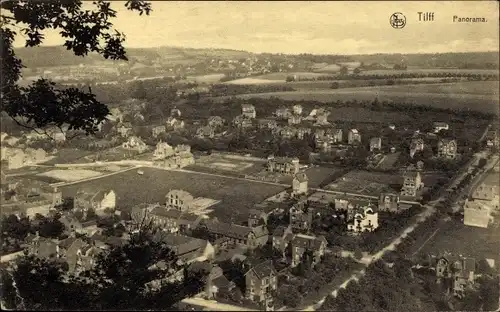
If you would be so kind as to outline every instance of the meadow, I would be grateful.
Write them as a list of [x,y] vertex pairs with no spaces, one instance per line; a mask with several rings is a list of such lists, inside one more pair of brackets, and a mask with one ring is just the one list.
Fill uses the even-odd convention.
[[[487,113],[498,113],[499,100],[498,95],[498,82],[490,81],[484,81],[480,82],[468,82],[433,84],[403,85],[388,86],[366,87],[323,90],[290,91],[286,92],[276,92],[256,94],[248,94],[238,95],[237,97],[245,99],[254,98],[266,98],[277,97],[284,100],[291,101],[305,100],[322,102],[326,103],[336,101],[350,101],[354,100],[363,101],[373,101],[376,97],[380,101],[387,101],[425,105],[430,105],[437,108],[473,109],[479,111]],[[227,97],[221,97],[222,100]]]
[[496,264],[500,262],[500,253],[499,249],[500,235],[500,230],[493,228],[482,228],[467,226],[463,224],[460,220],[452,219],[442,225],[437,232],[420,250],[420,254],[432,254],[437,255],[446,251],[454,254],[458,254],[469,257],[473,257],[477,260],[488,258],[494,259]]
[[126,210],[142,203],[163,203],[168,192],[174,189],[181,189],[191,193],[195,197],[204,197],[222,201],[211,207],[214,211],[211,216],[216,217],[222,221],[229,222],[233,220],[237,222],[245,221],[248,216],[248,211],[255,204],[285,189],[284,187],[269,185],[256,182],[239,180],[195,173],[172,171],[150,168],[143,168],[144,174],[140,175],[134,170],[94,180],[61,187],[64,196],[74,196],[78,190],[88,188],[113,189],[117,196],[117,207]]
[[498,70],[469,69],[443,68],[421,69],[423,68],[409,68],[405,70],[382,69],[362,71],[359,75],[388,75],[411,74],[434,74],[440,73],[463,74],[473,74],[494,75],[498,75]]

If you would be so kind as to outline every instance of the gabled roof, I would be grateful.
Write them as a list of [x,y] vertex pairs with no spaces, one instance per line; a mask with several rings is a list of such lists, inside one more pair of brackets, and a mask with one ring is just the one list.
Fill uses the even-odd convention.
[[159,239],[170,247],[174,251],[177,256],[188,254],[199,250],[204,248],[209,243],[205,240],[200,239],[182,235],[172,234],[164,234],[159,237],[155,239]]
[[257,277],[257,278],[262,279],[271,275],[275,275],[278,273],[277,272],[274,267],[271,260],[267,260],[253,267],[249,270],[247,272],[245,275],[249,273],[249,272],[253,272]]
[[296,179],[300,182],[307,182],[308,180],[308,179],[307,175],[303,172],[298,172],[300,173],[295,174],[294,179]]
[[324,243],[326,244],[326,240],[324,236],[310,236],[301,234],[297,234],[292,241],[292,246],[296,247],[294,246],[301,247],[307,249],[316,250],[320,248],[323,242]]
[[205,224],[207,228],[210,232],[222,235],[233,238],[246,239],[249,234],[253,232],[253,228],[234,224],[224,223],[216,221],[210,220],[206,220]]

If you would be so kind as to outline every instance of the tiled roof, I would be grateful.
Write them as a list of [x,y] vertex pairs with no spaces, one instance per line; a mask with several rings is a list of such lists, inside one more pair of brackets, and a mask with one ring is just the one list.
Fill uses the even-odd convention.
[[248,236],[248,234],[252,232],[252,228],[244,226],[233,224],[218,222],[219,221],[208,220],[205,224],[210,232],[222,235],[233,238],[244,239]]
[[308,249],[316,250],[320,248],[322,243],[326,241],[324,237],[322,236],[317,237],[313,236],[309,236],[300,234],[297,234],[292,241],[292,246],[296,246]]
[[156,216],[169,218],[172,219],[177,219],[181,216],[182,212],[176,209],[167,209],[166,207],[162,207],[158,206],[152,209],[151,214]]
[[177,256],[183,255],[201,250],[206,246],[208,242],[204,240],[182,235],[171,234],[163,235],[162,240],[165,243],[175,252]]
[[296,179],[300,182],[307,182],[308,180],[308,179],[307,175],[303,172],[300,172],[295,175],[295,179]]
[[267,260],[267,261],[261,263],[255,266],[249,270],[246,274],[247,274],[251,271],[253,271],[259,279],[261,279],[265,277],[269,277],[272,274],[277,274],[277,273],[273,265],[271,260]]

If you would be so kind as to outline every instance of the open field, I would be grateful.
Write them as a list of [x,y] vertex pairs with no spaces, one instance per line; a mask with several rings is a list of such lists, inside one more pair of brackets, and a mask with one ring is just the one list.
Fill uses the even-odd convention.
[[[248,94],[238,95],[237,97],[246,99],[253,98],[264,98],[277,97],[287,101],[300,100],[305,100],[322,102],[345,101],[351,100],[366,101],[371,101],[376,97],[381,101],[388,101],[426,105],[431,105],[438,108],[447,108],[472,109],[484,112],[498,114],[499,99],[498,96],[498,82],[489,82],[467,82],[435,84],[403,85],[392,86],[348,88],[332,90],[319,90],[276,92],[256,94]],[[227,97],[221,97],[222,100]]]
[[401,152],[395,152],[397,153],[392,153],[385,155],[384,156],[383,160],[381,161],[377,167],[378,168],[384,170],[389,170],[394,169],[394,165],[397,161],[399,157],[400,153]]
[[319,167],[312,167],[307,169],[306,168],[305,172],[308,178],[308,186],[314,188],[318,188],[322,182],[327,180],[332,176],[338,174],[340,170],[341,172],[341,168]]
[[191,81],[193,81],[199,83],[216,83],[220,81],[220,79],[224,77],[226,75],[222,74],[206,74],[208,75],[194,76],[190,76],[186,77],[186,80]]
[[93,153],[92,152],[78,149],[74,148],[65,148],[63,149],[59,149],[55,157],[44,163],[43,164],[49,165],[61,163],[65,163],[86,162],[90,162],[87,160],[85,160],[85,157]]
[[420,251],[420,254],[432,254],[437,255],[446,251],[456,254],[460,254],[464,256],[474,257],[477,261],[485,258],[495,259],[495,263],[500,263],[500,231],[496,228],[483,228],[467,226],[463,224],[460,220],[453,219],[442,225],[438,231],[424,246]]
[[238,79],[225,82],[225,84],[229,84],[246,85],[253,85],[260,84],[258,85],[266,84],[270,84],[283,83],[285,82],[284,78],[283,80],[273,80],[257,78],[240,78],[242,79]]
[[453,69],[455,68],[445,69],[446,68],[440,69],[437,68],[433,69],[409,68],[406,70],[398,70],[388,69],[372,70],[362,71],[359,75],[391,75],[420,73],[424,74],[441,73],[466,74],[474,74],[493,75],[497,75],[499,70],[492,70],[470,69]]
[[213,154],[197,158],[195,164],[190,166],[186,169],[197,171],[215,173],[224,174],[231,173],[235,175],[243,176],[246,174],[253,174],[262,171],[266,162],[265,160],[258,161],[248,158],[237,158],[222,154],[213,153]]
[[38,174],[39,176],[43,176],[62,181],[69,182],[95,177],[102,175],[104,173],[100,172],[91,170],[81,169],[71,169],[63,170],[57,169]]
[[88,187],[114,190],[117,196],[117,206],[121,209],[129,209],[141,203],[164,203],[166,193],[174,189],[182,189],[190,193],[195,197],[204,197],[222,201],[209,208],[215,211],[211,215],[229,223],[232,217],[235,222],[242,222],[246,220],[248,211],[255,204],[273,195],[282,191],[284,187],[268,185],[255,182],[245,181],[186,172],[172,171],[150,168],[143,168],[144,174],[140,175],[134,170],[94,180],[61,187],[64,196],[74,196],[79,189]]
[[284,82],[288,76],[295,76],[297,80],[298,79],[303,78],[315,78],[321,76],[325,76],[325,74],[310,72],[283,72],[279,73],[270,73],[262,75],[257,76],[253,77],[257,79],[272,80],[282,81]]
[[[377,196],[382,192],[399,192],[403,181],[402,175],[355,170],[348,173],[325,187],[326,190],[338,191],[343,192],[360,194],[370,196]],[[440,176],[440,173],[422,173],[422,179],[425,187],[432,187]]]

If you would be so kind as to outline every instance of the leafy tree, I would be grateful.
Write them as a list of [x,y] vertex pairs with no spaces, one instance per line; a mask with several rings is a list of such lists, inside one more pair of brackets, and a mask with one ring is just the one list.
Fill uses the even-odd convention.
[[[14,268],[10,268],[11,273],[3,269],[2,280],[5,289],[3,301],[7,308],[28,309],[37,310],[41,309],[48,310],[58,309],[69,310],[76,310],[87,309],[92,310],[115,309],[124,310],[132,307],[142,310],[170,310],[175,303],[185,298],[199,293],[203,288],[205,280],[205,274],[184,274],[184,280],[180,282],[168,282],[163,278],[168,276],[167,269],[182,270],[183,268],[177,264],[177,258],[165,243],[153,239],[155,232],[142,230],[137,234],[133,234],[129,242],[123,246],[114,248],[97,256],[95,267],[82,273],[78,276],[69,275],[60,263],[38,258],[34,256],[23,256]],[[150,288],[150,282],[162,280],[156,288]],[[166,266],[156,265],[161,262]]]
[[281,297],[280,299],[282,300],[284,305],[291,308],[295,308],[299,306],[302,300],[302,296],[298,290],[294,287],[285,287],[287,288],[280,289],[279,297]]
[[35,226],[34,225],[34,230],[39,232],[39,235],[43,237],[52,238],[57,238],[61,237],[65,230],[65,225],[56,217],[43,217],[39,223]]
[[61,211],[68,211],[73,209],[74,207],[74,198],[72,197],[65,197],[64,199],[63,197],[62,203],[54,207],[58,210]]
[[358,67],[354,69],[353,72],[353,73],[357,75],[361,73],[361,71],[359,67]]
[[[25,47],[39,46],[45,40],[44,31],[51,29],[58,30],[61,37],[66,38],[64,46],[78,56],[85,56],[91,53],[101,54],[105,59],[120,60],[128,60],[123,45],[126,36],[114,29],[111,20],[117,15],[108,1],[95,1],[93,10],[83,9],[83,2],[79,0],[33,1],[23,0],[19,1],[3,0],[0,4],[2,61],[1,70],[2,81],[0,93],[1,99],[1,111],[11,118],[17,125],[37,131],[51,127],[57,127],[62,130],[65,125],[70,130],[79,130],[91,135],[97,131],[97,126],[109,113],[107,106],[97,100],[91,90],[85,91],[75,88],[57,89],[55,83],[45,79],[40,79],[25,87],[19,85],[18,81],[21,77],[22,61],[16,56],[13,46],[15,35],[22,34],[26,36]],[[138,0],[130,0],[125,3],[126,9],[148,15],[151,10],[150,3]]]
[[346,66],[342,66],[340,70],[340,75],[344,76],[348,74],[348,68]]
[[19,218],[15,215],[9,215],[7,216],[3,215],[1,222],[1,231],[2,251],[8,251],[12,248],[16,249],[20,247],[21,242],[26,238],[31,229],[29,218],[25,216]]
[[331,85],[331,89],[338,89],[339,87],[339,83],[337,82],[333,82]]

